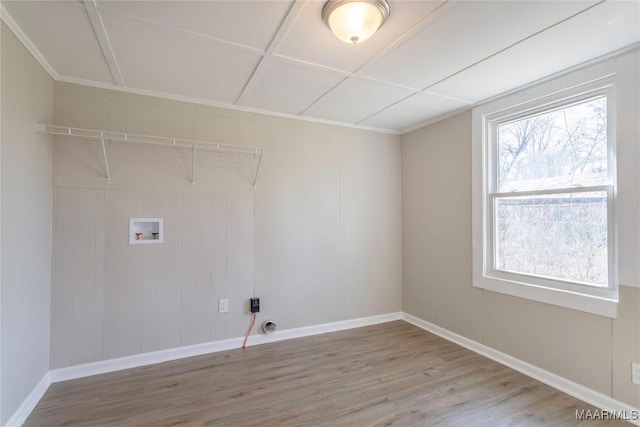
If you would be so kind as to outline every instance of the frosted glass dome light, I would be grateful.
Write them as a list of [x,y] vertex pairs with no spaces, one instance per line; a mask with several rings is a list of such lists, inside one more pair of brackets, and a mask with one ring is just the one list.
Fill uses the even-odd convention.
[[324,20],[338,39],[350,44],[355,44],[360,43],[368,39],[382,26],[389,14],[389,3],[385,0],[329,0],[323,8],[322,15]]

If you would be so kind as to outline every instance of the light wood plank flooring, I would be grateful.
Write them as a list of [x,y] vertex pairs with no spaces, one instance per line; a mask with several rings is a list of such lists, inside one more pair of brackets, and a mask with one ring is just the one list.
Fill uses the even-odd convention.
[[404,322],[398,321],[379,325],[239,349],[53,384],[27,420],[26,426],[381,426],[601,426],[628,425],[621,421],[579,421],[575,419],[577,409],[595,409],[582,402],[539,382]]

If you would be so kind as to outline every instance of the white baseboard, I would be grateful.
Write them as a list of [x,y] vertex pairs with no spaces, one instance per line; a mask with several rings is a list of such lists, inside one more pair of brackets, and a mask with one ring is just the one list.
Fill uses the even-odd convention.
[[[455,333],[406,313],[397,312],[381,315],[335,322],[279,331],[272,334],[259,334],[250,336],[248,344],[250,346],[321,334],[388,322],[401,319],[405,321],[522,373],[590,404],[602,410],[615,412],[624,411],[629,415],[638,409],[550,372]],[[232,349],[241,348],[243,337],[152,352],[52,370],[47,372],[7,423],[7,427],[17,427],[23,424],[44,394],[51,383],[116,371]],[[634,424],[640,426],[640,420],[629,420]]]
[[[5,427],[19,427],[24,423],[46,391],[51,383],[85,377],[185,358],[233,349],[241,348],[244,337],[230,339],[163,350],[74,366],[52,370],[48,371],[11,417]],[[250,335],[248,342],[249,346],[338,331],[388,322],[402,319],[402,313],[397,312],[380,315],[335,322],[279,331],[269,335],[263,334]]]
[[[239,337],[230,339],[157,351],[112,359],[52,370],[49,372],[51,383],[74,379],[169,361],[228,350],[240,348],[244,338]],[[335,322],[279,331],[271,334],[256,334],[249,337],[247,345],[250,346],[343,330],[382,323],[401,319],[403,315],[399,312]]]
[[[425,330],[506,366],[592,405],[601,410],[617,413],[626,413],[630,418],[633,414],[637,414],[640,409],[619,401],[609,396],[593,390],[558,375],[499,351],[421,319],[403,312],[401,316],[403,320]],[[640,427],[640,419],[627,421]]]
[[46,372],[42,378],[14,413],[4,427],[17,427],[22,426],[44,394],[50,385],[51,384],[50,373]]

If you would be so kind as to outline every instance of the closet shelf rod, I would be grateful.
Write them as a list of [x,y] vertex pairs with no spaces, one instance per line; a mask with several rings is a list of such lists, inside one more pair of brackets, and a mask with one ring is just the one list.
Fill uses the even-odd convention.
[[195,173],[196,151],[213,151],[240,154],[248,154],[254,157],[258,156],[256,171],[253,178],[252,183],[255,190],[262,160],[262,156],[267,153],[263,148],[246,146],[234,145],[192,140],[135,134],[78,128],[46,124],[36,123],[36,131],[40,133],[58,135],[100,140],[104,159],[107,183],[111,183],[111,179],[109,166],[109,162],[105,145],[105,141],[133,144],[143,144],[188,149],[192,149],[192,184],[195,188]]
[[36,123],[36,132],[49,134],[103,140],[102,138],[107,141],[128,143],[133,144],[144,144],[174,147],[189,149],[203,150],[207,150],[231,153],[258,155],[267,153],[263,148],[257,147],[225,144],[203,141],[135,134],[100,130],[95,130],[62,126]]

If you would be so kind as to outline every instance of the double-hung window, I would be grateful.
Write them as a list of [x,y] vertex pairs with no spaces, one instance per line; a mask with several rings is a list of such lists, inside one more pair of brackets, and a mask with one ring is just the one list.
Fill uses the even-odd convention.
[[482,279],[473,281],[476,286],[513,295],[615,317],[615,305],[617,301],[615,225],[614,205],[615,189],[614,93],[612,82],[599,83],[588,89],[573,90],[482,115]]

